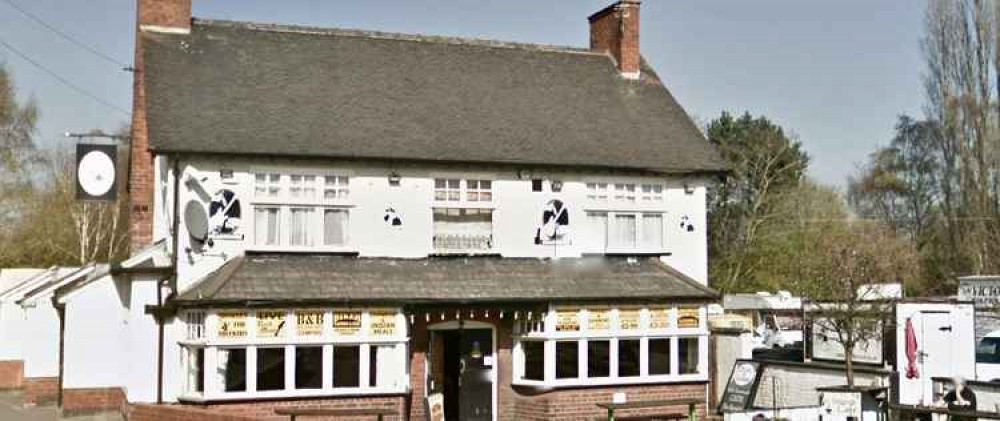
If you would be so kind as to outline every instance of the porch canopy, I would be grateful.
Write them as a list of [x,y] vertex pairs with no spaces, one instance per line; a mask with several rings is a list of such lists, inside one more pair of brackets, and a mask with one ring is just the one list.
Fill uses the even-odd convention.
[[444,257],[420,259],[361,258],[356,256],[275,254],[250,254],[234,258],[187,290],[175,297],[174,303],[184,307],[247,305],[321,304],[338,303],[362,305],[377,304],[396,304],[413,306],[472,305],[483,303],[596,302],[677,301],[703,302],[718,300],[718,293],[654,258],[615,258],[603,257],[550,260],[545,259],[484,257]]

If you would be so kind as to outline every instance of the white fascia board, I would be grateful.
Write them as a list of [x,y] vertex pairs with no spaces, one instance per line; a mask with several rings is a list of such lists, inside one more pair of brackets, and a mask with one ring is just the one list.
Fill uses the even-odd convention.
[[63,286],[84,278],[96,269],[96,264],[90,264],[63,276],[47,287],[41,290],[33,292],[20,300],[22,307],[33,306],[37,300],[45,296],[49,296],[57,289]]

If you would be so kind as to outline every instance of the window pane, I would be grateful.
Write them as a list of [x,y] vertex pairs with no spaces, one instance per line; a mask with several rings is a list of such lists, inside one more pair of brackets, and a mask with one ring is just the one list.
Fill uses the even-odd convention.
[[662,215],[658,214],[643,214],[643,238],[644,246],[657,249],[662,248],[663,244],[662,240],[663,228],[663,222]]
[[402,371],[397,365],[397,358],[395,358],[395,346],[390,345],[386,346],[382,346],[370,345],[369,362],[369,377],[368,384],[372,387],[389,387],[393,385],[394,381],[394,375]]
[[681,338],[678,340],[679,346],[679,372],[682,374],[698,373],[699,345],[699,338]]
[[311,228],[309,223],[311,218],[312,209],[308,208],[291,208],[289,215],[289,244],[295,246],[312,246],[311,235]]
[[434,247],[438,250],[488,250],[492,245],[492,210],[482,209],[435,208],[433,213]]
[[520,343],[524,357],[524,373],[523,378],[529,380],[544,380],[544,342],[540,341],[525,341]]
[[601,212],[587,212],[587,221],[591,244],[596,247],[602,250],[607,247],[607,213]]
[[623,248],[634,248],[636,244],[636,215],[626,214],[622,215],[615,215],[615,219],[614,234],[612,238],[614,247]]
[[255,240],[257,245],[277,245],[279,240],[278,208],[255,208]]
[[285,348],[257,348],[257,391],[282,390],[285,386]]
[[241,392],[246,391],[246,349],[218,349],[219,366],[222,372],[224,379],[224,391],[229,392]]
[[573,378],[579,378],[579,343],[576,341],[560,341],[556,343],[556,379]]
[[333,246],[339,246],[346,245],[347,235],[348,214],[346,210],[338,209],[326,209],[324,212],[324,245]]
[[356,345],[352,346],[334,346],[333,355],[333,387],[360,387],[360,347]]
[[204,391],[204,362],[204,348],[187,348],[188,362],[188,391],[192,393],[200,393]]
[[610,376],[610,341],[604,340],[599,341],[589,341],[587,345],[588,349],[588,371],[587,376],[592,378],[597,377],[606,377]]
[[640,341],[637,339],[630,339],[628,340],[619,340],[618,365],[618,373],[619,377],[631,377],[640,375]]
[[323,351],[321,346],[300,346],[296,347],[295,354],[296,365],[295,370],[295,387],[298,389],[317,389],[322,388],[322,372]]
[[670,339],[650,339],[648,345],[648,367],[650,375],[666,375],[670,374],[671,369],[670,358]]

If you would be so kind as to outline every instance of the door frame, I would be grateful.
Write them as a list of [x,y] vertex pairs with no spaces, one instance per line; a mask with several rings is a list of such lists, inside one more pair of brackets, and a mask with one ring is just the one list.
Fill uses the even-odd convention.
[[[427,331],[441,331],[465,329],[490,329],[492,338],[492,352],[493,362],[490,373],[491,385],[491,412],[492,420],[497,421],[498,397],[498,388],[497,383],[499,359],[497,353],[497,328],[492,324],[485,322],[470,320],[453,321],[455,320],[432,324],[427,326]],[[424,384],[427,384],[428,376],[430,375],[429,368],[430,361],[425,357],[424,366]],[[426,397],[429,391],[424,387],[424,396]],[[430,347],[430,335],[428,335],[428,347]]]

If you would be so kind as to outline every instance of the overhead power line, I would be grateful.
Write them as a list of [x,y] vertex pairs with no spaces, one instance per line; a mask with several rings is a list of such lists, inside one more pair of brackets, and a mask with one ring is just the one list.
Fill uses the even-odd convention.
[[52,77],[66,86],[83,95],[88,97],[105,106],[121,113],[127,116],[131,115],[128,111],[78,86],[72,82],[56,73],[17,49],[0,38],[0,45],[27,62]]
[[13,9],[67,41],[104,60],[124,69],[129,68],[130,66],[78,40],[48,23],[39,17],[33,14],[20,6],[12,0],[2,0],[6,3]]

